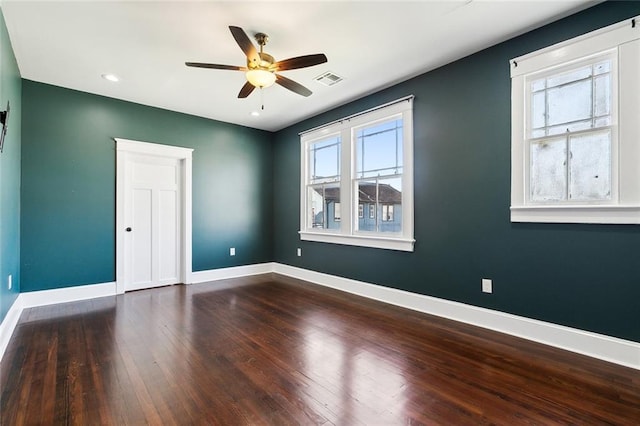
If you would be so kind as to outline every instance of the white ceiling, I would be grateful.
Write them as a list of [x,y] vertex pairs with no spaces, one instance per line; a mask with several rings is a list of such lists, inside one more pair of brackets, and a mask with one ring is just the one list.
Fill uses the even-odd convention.
[[[594,1],[576,0],[496,0],[390,1],[252,1],[173,1],[4,1],[2,7],[21,75],[27,79],[265,130],[275,131],[314,115],[430,70],[592,5]],[[246,59],[228,29],[229,24],[242,27],[252,39],[255,32],[266,32],[270,38],[265,50],[279,60],[307,54],[326,53],[327,63],[304,69],[287,71],[282,74],[304,85],[315,93],[305,98],[276,85],[263,91],[265,109],[258,118],[250,115],[251,111],[260,111],[261,95],[257,89],[246,99],[236,99],[245,79],[243,72],[189,68],[183,64],[187,61],[246,66]],[[323,86],[312,79],[329,70],[345,79],[332,87]],[[104,73],[114,73],[122,79],[119,83],[112,83],[101,78]]]

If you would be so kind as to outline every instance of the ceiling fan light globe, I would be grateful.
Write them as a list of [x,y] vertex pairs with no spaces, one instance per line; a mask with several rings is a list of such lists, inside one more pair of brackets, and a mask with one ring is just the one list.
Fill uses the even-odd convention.
[[246,76],[247,80],[255,87],[264,88],[269,87],[275,83],[276,79],[275,73],[265,70],[257,69],[246,71]]

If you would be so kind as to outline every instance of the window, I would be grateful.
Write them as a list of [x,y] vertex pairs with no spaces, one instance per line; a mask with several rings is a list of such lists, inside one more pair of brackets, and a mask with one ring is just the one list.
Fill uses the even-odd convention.
[[[301,134],[301,239],[314,241],[409,251],[413,251],[413,147],[412,110],[413,96],[352,116]],[[325,212],[332,213],[330,222]]]
[[393,216],[394,206],[395,205],[383,205],[382,208],[382,221],[385,222],[390,222],[394,220]]
[[640,175],[637,165],[640,161],[640,120],[635,119],[640,113],[640,87],[638,76],[640,72],[640,30],[627,21],[512,60],[512,165],[511,220],[515,222],[617,223],[640,223]]

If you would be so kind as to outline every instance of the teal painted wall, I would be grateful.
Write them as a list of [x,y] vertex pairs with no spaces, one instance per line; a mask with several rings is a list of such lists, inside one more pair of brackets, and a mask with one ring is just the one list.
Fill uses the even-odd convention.
[[[511,224],[509,216],[510,192],[510,90],[509,59],[639,14],[640,2],[608,2],[493,47],[443,67],[278,132],[274,140],[274,158],[278,165],[274,172],[274,204],[279,211],[274,217],[274,257],[277,262],[560,324],[640,342],[640,226],[537,224]],[[300,153],[299,132],[410,94],[414,94],[416,252],[410,253],[307,242],[301,242],[298,236]],[[481,293],[481,278],[493,278],[494,294]],[[303,247],[303,257],[296,257],[296,247]]]
[[[0,110],[4,110],[9,100],[11,108],[3,153],[0,156],[0,322],[4,319],[8,311],[16,299],[20,289],[20,184],[21,162],[21,80],[15,57],[10,42],[3,16],[0,12]],[[8,290],[7,283],[8,275],[12,275],[12,289]]]
[[[270,180],[272,176],[271,133],[24,80],[23,89],[22,196],[22,292],[115,281],[115,137],[193,148],[193,271],[271,261],[271,223],[272,201]],[[230,246],[236,247],[236,257],[229,257]]]

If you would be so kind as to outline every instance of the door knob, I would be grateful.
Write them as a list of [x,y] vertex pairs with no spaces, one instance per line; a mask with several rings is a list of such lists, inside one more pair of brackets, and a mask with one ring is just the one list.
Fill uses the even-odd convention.
[[127,227],[126,230],[126,232],[131,232],[132,230],[132,228],[131,227]]

